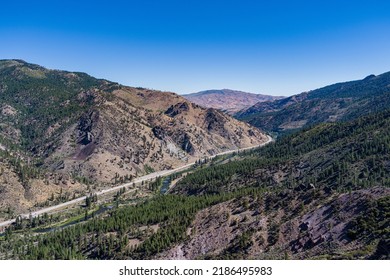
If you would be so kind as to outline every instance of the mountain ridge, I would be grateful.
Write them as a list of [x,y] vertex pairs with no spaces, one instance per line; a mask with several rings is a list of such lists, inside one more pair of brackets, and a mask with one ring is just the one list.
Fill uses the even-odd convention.
[[[2,182],[3,191],[10,194],[3,197],[2,201],[5,208],[18,205],[25,211],[36,203],[46,203],[51,195],[50,186],[55,194],[63,189],[72,197],[77,189],[85,193],[91,184],[102,186],[126,182],[137,176],[156,170],[170,169],[191,161],[220,152],[259,144],[267,138],[264,133],[217,110],[202,108],[173,93],[125,86],[102,79],[96,79],[84,73],[53,70],[18,60],[1,60],[0,65],[0,144],[5,147],[9,160],[14,163],[13,168],[7,168],[7,173],[12,180],[6,180]],[[11,195],[16,189],[19,194]],[[40,188],[47,190],[40,192]]]
[[189,94],[183,95],[182,96],[187,99],[203,107],[208,108],[212,108],[219,109],[230,114],[233,114],[244,108],[251,106],[258,102],[262,102],[270,100],[274,100],[282,97],[268,95],[251,93],[237,90],[225,89],[215,89],[213,90],[207,90]]
[[275,101],[258,103],[251,107],[238,112],[235,117],[241,120],[244,120],[257,127],[270,131],[278,133],[283,133],[307,126],[324,122],[330,122],[350,120],[356,117],[365,115],[383,110],[390,107],[389,94],[390,96],[390,71],[379,75],[369,75],[365,79],[338,83]]

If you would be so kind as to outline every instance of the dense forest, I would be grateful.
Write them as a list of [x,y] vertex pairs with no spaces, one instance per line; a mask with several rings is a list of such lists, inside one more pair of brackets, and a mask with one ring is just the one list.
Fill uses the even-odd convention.
[[[197,211],[218,203],[247,195],[260,195],[264,190],[245,188],[235,192],[218,195],[195,197],[172,195],[160,195],[155,198],[142,203],[136,206],[126,207],[113,210],[103,218],[96,217],[86,222],[60,230],[49,233],[38,235],[33,234],[34,225],[32,221],[25,226],[26,234],[21,236],[12,231],[20,229],[17,222],[13,229],[8,229],[0,246],[2,257],[22,259],[82,259],[86,258],[97,259],[120,259],[125,258],[146,259],[167,248],[173,244],[186,238],[186,230]],[[144,241],[138,246],[132,246],[128,241],[133,239],[140,239]],[[152,227],[157,224],[160,229],[153,233]]]

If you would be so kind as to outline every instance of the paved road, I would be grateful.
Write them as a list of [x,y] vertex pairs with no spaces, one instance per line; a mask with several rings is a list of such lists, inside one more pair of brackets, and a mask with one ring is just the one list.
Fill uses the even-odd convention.
[[[135,183],[141,183],[142,181],[146,181],[165,176],[178,172],[185,170],[193,166],[196,162],[193,162],[174,169],[168,170],[158,171],[135,179],[130,182],[125,184],[119,185],[115,187],[103,190],[95,193],[97,196],[111,192],[118,191],[124,187],[128,187],[133,185]],[[85,201],[86,196],[82,196],[84,197],[77,198],[70,201],[49,207],[26,214],[20,215],[24,218],[34,217],[46,213],[75,204]],[[266,142],[255,146],[239,149],[227,151],[208,157],[210,159],[214,158],[217,156],[231,154],[235,152],[248,150],[266,145],[273,141],[273,138],[267,135],[268,139]],[[0,223],[0,232],[1,228],[9,225],[16,221],[12,219]]]

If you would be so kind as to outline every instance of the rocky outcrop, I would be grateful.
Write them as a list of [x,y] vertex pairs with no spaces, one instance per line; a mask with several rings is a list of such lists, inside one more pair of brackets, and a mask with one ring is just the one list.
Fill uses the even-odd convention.
[[92,133],[93,126],[98,122],[99,118],[99,112],[97,111],[92,111],[86,113],[82,115],[79,121],[77,129],[79,130],[79,135],[77,141],[77,143],[84,145],[87,145],[93,141],[93,137],[94,137]]
[[157,139],[162,140],[166,137],[166,132],[163,128],[159,126],[154,126],[152,130],[153,134]]
[[193,155],[195,151],[190,139],[190,136],[186,133],[184,133],[184,134],[181,141],[181,146],[182,150],[183,150],[189,154]]
[[168,110],[166,110],[165,114],[171,117],[174,117],[184,112],[188,112],[190,110],[190,106],[192,106],[187,102],[182,102],[178,103],[169,107]]

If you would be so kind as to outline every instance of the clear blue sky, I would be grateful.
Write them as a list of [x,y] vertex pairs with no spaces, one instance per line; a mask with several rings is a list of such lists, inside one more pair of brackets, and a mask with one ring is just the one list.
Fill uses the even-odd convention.
[[109,79],[126,85],[173,91],[182,94],[208,89],[227,88],[276,95],[290,95],[317,88],[334,82],[364,78],[368,74],[379,74],[390,70],[390,1],[299,1],[258,1],[240,0],[154,1],[150,0],[126,1],[2,1],[0,21],[0,58],[18,58],[50,68],[86,72],[96,77]]

